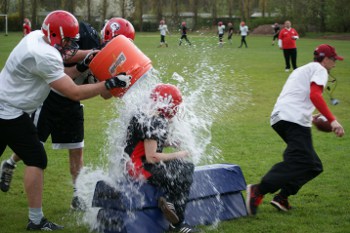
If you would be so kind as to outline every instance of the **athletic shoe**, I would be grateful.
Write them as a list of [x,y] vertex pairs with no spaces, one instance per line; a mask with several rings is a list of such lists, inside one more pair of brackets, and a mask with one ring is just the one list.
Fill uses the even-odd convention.
[[277,209],[281,211],[282,211],[286,212],[292,208],[289,203],[288,200],[288,198],[285,198],[278,194],[276,195],[275,195],[273,199],[270,203],[272,205]]
[[83,200],[78,196],[74,196],[71,202],[71,209],[79,211],[82,211],[86,209],[86,206]]
[[49,231],[60,230],[64,228],[64,227],[49,221],[45,218],[44,217],[40,220],[42,221],[38,224],[34,224],[30,219],[29,221],[26,229],[29,230],[38,230]]
[[7,192],[9,190],[14,170],[17,167],[8,163],[7,161],[3,161],[1,164],[0,169],[0,175],[1,173],[0,180],[0,188],[3,192]]
[[163,213],[165,217],[170,223],[175,224],[179,223],[179,219],[176,213],[176,211],[173,203],[167,202],[167,201],[164,197],[160,197],[158,200],[158,206],[161,210]]
[[258,206],[262,203],[264,195],[263,197],[262,193],[261,195],[258,189],[258,185],[248,185],[246,191],[247,191],[246,204],[246,205],[248,212],[249,215],[256,215]]
[[189,233],[196,233],[201,232],[200,230],[193,228],[187,224],[186,223],[182,223],[178,226],[174,226],[171,224],[170,223],[169,230],[166,232],[172,232]]
[[291,70],[289,69],[285,69],[285,72],[289,72]]

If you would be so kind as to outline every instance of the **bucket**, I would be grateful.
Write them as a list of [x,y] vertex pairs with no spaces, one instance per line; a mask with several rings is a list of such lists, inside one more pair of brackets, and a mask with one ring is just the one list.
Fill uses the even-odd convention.
[[136,82],[146,73],[152,68],[151,61],[145,54],[140,51],[135,44],[123,35],[119,35],[114,38],[94,57],[89,66],[92,73],[99,81],[103,81],[112,77],[113,77],[122,72],[132,76],[130,86],[127,88],[115,88],[110,90],[111,94],[116,97],[122,97],[135,82]]

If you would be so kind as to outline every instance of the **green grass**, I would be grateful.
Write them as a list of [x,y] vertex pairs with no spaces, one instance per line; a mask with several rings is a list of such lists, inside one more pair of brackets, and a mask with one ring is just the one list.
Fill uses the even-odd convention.
[[[284,62],[282,53],[277,47],[270,44],[272,37],[258,36],[247,36],[248,48],[238,49],[239,41],[238,35],[233,38],[233,45],[225,44],[221,50],[217,46],[217,37],[212,34],[201,35],[189,34],[189,38],[195,46],[176,46],[180,35],[167,36],[169,48],[157,48],[159,41],[158,34],[149,34],[137,34],[135,43],[153,62],[154,67],[161,70],[163,80],[173,82],[170,78],[173,72],[177,72],[186,79],[194,78],[190,74],[196,71],[196,66],[204,60],[212,67],[225,67],[219,73],[224,77],[222,83],[229,88],[231,84],[238,87],[237,94],[242,95],[246,100],[232,105],[222,113],[218,114],[212,128],[212,144],[220,149],[222,157],[219,162],[223,161],[240,165],[247,183],[257,183],[275,162],[280,161],[285,145],[269,126],[269,117],[276,99],[288,75],[284,70]],[[350,231],[350,200],[349,195],[350,181],[350,145],[348,136],[337,138],[332,134],[323,133],[313,130],[314,145],[324,165],[324,173],[304,186],[297,195],[290,198],[290,202],[295,208],[287,214],[278,212],[268,204],[272,196],[268,194],[256,217],[246,217],[220,223],[217,228],[203,227],[204,232],[264,232],[311,233],[328,232],[341,233]],[[63,150],[53,151],[49,142],[46,146],[49,159],[49,165],[45,172],[44,200],[43,205],[45,215],[52,220],[67,226],[62,232],[88,232],[87,228],[77,223],[79,216],[69,210],[72,192],[67,152]],[[337,66],[332,73],[338,80],[338,86],[335,95],[340,101],[339,105],[330,107],[347,132],[350,128],[349,108],[350,78],[349,60],[350,56],[349,41],[335,41],[303,38],[298,41],[298,66],[311,62],[313,49],[321,43],[328,43],[336,47],[339,54],[345,57],[344,62],[337,62]],[[105,140],[105,134],[108,120],[115,117],[112,113],[112,101],[105,101],[99,98],[83,101],[85,108],[85,164],[96,164],[106,162],[101,153]],[[27,208],[26,197],[23,191],[23,164],[19,164],[14,177],[11,189],[8,193],[0,193],[0,225],[2,233],[24,232],[27,216]],[[0,35],[0,67],[2,67],[10,51],[21,38],[20,34],[11,34],[7,37]],[[0,159],[8,158],[11,151],[7,150]]]

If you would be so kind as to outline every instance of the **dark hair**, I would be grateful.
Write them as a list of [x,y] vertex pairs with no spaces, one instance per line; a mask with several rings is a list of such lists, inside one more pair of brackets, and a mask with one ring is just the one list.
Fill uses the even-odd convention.
[[314,51],[314,61],[316,62],[320,62],[318,63],[322,62],[325,57],[326,56],[320,56],[318,52],[316,51]]

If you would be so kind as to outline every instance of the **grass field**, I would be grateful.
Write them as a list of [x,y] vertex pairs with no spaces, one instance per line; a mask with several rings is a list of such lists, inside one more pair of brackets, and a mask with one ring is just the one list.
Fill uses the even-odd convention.
[[[191,74],[198,72],[198,67],[213,67],[212,73],[220,75],[223,89],[235,86],[239,101],[230,104],[221,112],[215,115],[215,120],[212,126],[212,145],[221,150],[221,157],[213,162],[226,162],[240,165],[247,183],[257,183],[275,162],[280,161],[285,145],[269,125],[269,117],[276,99],[288,75],[284,70],[284,63],[282,52],[275,46],[271,46],[271,36],[247,36],[248,48],[238,48],[239,38],[235,35],[232,45],[226,43],[223,48],[218,48],[216,35],[201,35],[189,34],[189,38],[194,46],[177,46],[179,35],[167,36],[169,48],[157,48],[159,35],[151,34],[137,34],[135,43],[152,60],[154,68],[159,70],[164,82],[174,82],[170,77],[175,71],[190,83],[201,78]],[[259,209],[258,215],[254,217],[247,217],[221,223],[216,227],[202,227],[204,232],[254,232],[269,233],[273,232],[300,233],[343,233],[350,232],[350,143],[348,134],[341,138],[337,138],[332,134],[322,133],[313,129],[314,146],[323,162],[324,172],[318,177],[303,187],[297,195],[289,198],[294,210],[287,213],[278,212],[269,205],[272,195],[266,195],[265,202]],[[67,152],[63,150],[52,150],[49,142],[46,146],[49,159],[49,165],[45,172],[44,200],[43,205],[45,216],[51,220],[66,226],[62,232],[89,232],[88,228],[78,222],[80,216],[69,209],[72,191]],[[344,127],[346,132],[350,130],[350,119],[349,115],[350,103],[349,95],[350,91],[350,50],[349,41],[336,41],[301,38],[298,42],[298,66],[311,62],[314,48],[319,44],[328,43],[336,47],[338,54],[345,57],[344,62],[337,62],[337,66],[332,72],[339,82],[334,96],[341,101],[339,105],[329,107]],[[113,100],[105,101],[98,97],[83,102],[85,106],[85,164],[96,165],[107,162],[101,152],[105,144],[106,130],[108,121],[113,118]],[[27,203],[23,188],[23,164],[19,164],[16,170],[11,188],[8,193],[0,193],[0,233],[25,232],[27,217]],[[0,68],[2,68],[11,50],[21,38],[20,34],[10,33],[8,37],[0,35]],[[0,159],[8,158],[11,152],[7,149]],[[231,101],[227,96],[222,96],[222,101]],[[222,95],[233,93],[223,91]],[[329,98],[325,95],[328,102]]]

